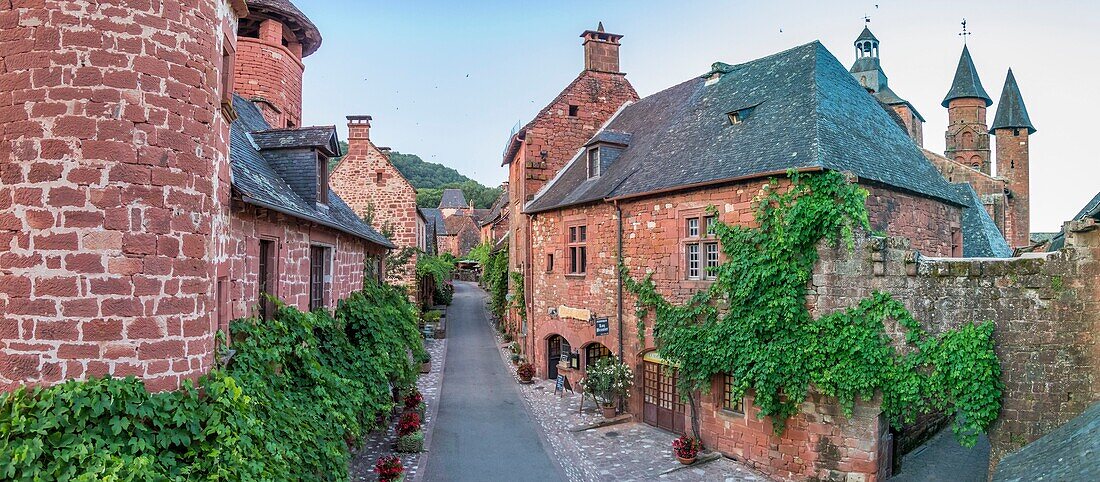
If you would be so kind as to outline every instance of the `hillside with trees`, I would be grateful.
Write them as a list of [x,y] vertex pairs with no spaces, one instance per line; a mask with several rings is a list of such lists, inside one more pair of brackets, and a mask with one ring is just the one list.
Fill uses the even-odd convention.
[[[463,175],[456,170],[438,163],[428,162],[416,155],[391,151],[388,156],[395,166],[410,182],[417,190],[417,203],[419,207],[434,208],[438,206],[443,190],[455,188],[462,190],[467,200],[473,203],[475,208],[489,209],[501,193],[500,187],[488,187]],[[347,142],[341,141],[342,152],[347,152]],[[333,161],[331,168],[338,161]]]

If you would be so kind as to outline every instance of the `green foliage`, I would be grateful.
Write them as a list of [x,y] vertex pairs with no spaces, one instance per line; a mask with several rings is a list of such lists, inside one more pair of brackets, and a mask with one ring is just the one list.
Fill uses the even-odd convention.
[[503,250],[491,255],[483,266],[482,275],[482,283],[490,293],[489,309],[497,319],[503,319],[508,307],[507,295],[509,278],[508,273],[508,250]]
[[436,302],[448,305],[452,302],[454,288],[450,282],[456,263],[455,258],[449,253],[444,253],[436,256],[423,255],[418,258],[417,263],[416,270],[418,277],[432,277],[434,281]]
[[513,293],[512,303],[517,312],[522,320],[526,320],[526,307],[524,287],[524,278],[522,273],[518,272],[511,272],[509,276],[511,280],[511,289]]
[[466,259],[477,261],[483,270],[487,265],[492,254],[492,244],[487,241],[476,246],[467,254]]
[[413,433],[399,437],[395,447],[397,452],[406,453],[415,453],[423,451],[424,439],[424,435],[422,431],[418,431]]
[[599,358],[592,366],[587,367],[585,374],[585,382],[584,387],[587,392],[591,393],[598,402],[604,405],[610,405],[617,399],[628,395],[630,389],[633,385],[633,373],[629,366],[613,357]]
[[390,160],[395,166],[417,190],[417,203],[419,207],[433,208],[438,207],[443,189],[454,188],[462,190],[468,202],[472,202],[476,208],[486,209],[491,207],[501,193],[500,188],[489,188],[461,174],[456,170],[437,163],[427,162],[414,154],[405,154],[394,151],[389,154]]
[[325,312],[306,313],[281,305],[272,321],[239,320],[232,323],[236,354],[229,368],[214,370],[200,381],[202,394],[187,381],[179,391],[150,394],[137,379],[94,379],[83,382],[72,381],[49,388],[21,389],[0,396],[0,480],[174,480],[248,481],[259,480],[347,480],[348,444],[372,428],[377,417],[392,410],[390,387],[413,384],[417,374],[408,357],[425,355],[415,323],[415,310],[399,290],[386,286],[372,286],[340,303],[334,318]]
[[[659,293],[649,276],[639,282],[625,275],[627,288],[637,296],[640,337],[645,337],[645,317],[655,312],[653,331],[661,355],[679,366],[680,391],[708,390],[713,376],[727,372],[735,378],[735,398],[752,388],[761,416],[772,416],[777,433],[782,433],[786,419],[796,413],[812,385],[823,394],[835,397],[849,416],[856,398],[870,399],[877,389],[883,393],[883,409],[896,426],[914,421],[916,414],[937,411],[956,414],[954,430],[959,443],[970,446],[997,416],[1001,398],[1000,367],[993,349],[992,323],[970,324],[937,336],[926,334],[901,303],[884,293],[876,293],[851,308],[813,319],[806,308],[805,293],[818,257],[817,244],[822,238],[834,243],[844,241],[851,250],[854,227],[869,228],[865,203],[867,192],[835,172],[807,175],[791,172],[789,188],[784,189],[773,179],[754,203],[757,228],[716,223],[711,230],[720,240],[727,261],[711,271],[717,280],[706,290],[697,292],[683,305],[673,305]],[[891,340],[884,327],[886,320],[894,320],[906,333],[906,340]]]

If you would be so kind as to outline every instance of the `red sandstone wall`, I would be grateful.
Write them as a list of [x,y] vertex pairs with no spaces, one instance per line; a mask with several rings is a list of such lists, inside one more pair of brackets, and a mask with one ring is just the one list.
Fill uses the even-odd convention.
[[[400,248],[420,248],[422,235],[419,229],[415,189],[393,165],[385,155],[364,136],[356,136],[357,129],[362,129],[353,124],[350,129],[348,154],[331,173],[330,186],[361,218],[373,211],[373,226],[381,232],[388,229],[392,231],[391,241]],[[415,255],[387,281],[408,287],[410,293],[417,293],[416,260]]]
[[1029,136],[1027,128],[1019,129],[1004,128],[996,130],[997,173],[1006,179],[1006,183],[1012,195],[1007,201],[1004,231],[1010,246],[1015,248],[1030,246],[1030,192],[1029,169]]
[[[234,90],[245,99],[254,100],[257,96],[268,101],[257,103],[269,124],[276,128],[301,125],[303,63],[295,54],[281,44],[278,37],[258,39],[243,37],[238,39],[237,45]],[[276,22],[267,22],[274,25],[281,25]]]
[[972,186],[978,195],[988,213],[1002,233],[1006,233],[1006,206],[1007,200],[1004,193],[1008,184],[1002,179],[985,174],[979,171],[926,150],[923,150],[925,155],[949,182],[956,183],[966,182]]
[[[618,353],[616,242],[617,238],[617,216],[612,205],[599,203],[532,216],[531,308],[527,311],[531,332],[525,344],[539,377],[547,376],[547,338],[559,334],[568,340],[574,352],[584,353],[582,347],[596,341]],[[791,428],[780,437],[773,435],[770,424],[753,418],[737,420],[714,410],[714,395],[703,395],[702,436],[708,446],[744,460],[769,474],[803,480],[813,477],[827,478],[836,472],[864,474],[872,482],[877,468],[877,408],[862,405],[851,420],[839,416],[835,402],[813,399],[803,406],[804,414],[792,420]],[[623,202],[624,262],[636,278],[650,273],[660,292],[674,302],[684,302],[696,291],[710,286],[708,281],[687,281],[682,241],[687,217],[703,216],[708,205],[717,207],[720,221],[735,224],[753,224],[752,201],[765,182],[757,181]],[[926,253],[946,254],[950,249],[950,225],[958,226],[958,210],[940,203],[875,186],[866,186],[871,193],[868,202],[872,222],[892,234],[916,239]],[[643,344],[638,338],[633,296],[626,292],[624,303],[623,335],[625,360],[636,365],[636,376],[641,377],[641,356],[654,348],[652,335],[648,333]],[[583,276],[567,275],[566,226],[585,221],[588,232],[588,273]],[[550,316],[549,311],[560,306],[589,309],[598,317],[609,317],[613,331],[597,338],[590,322]],[[630,411],[640,418],[642,413],[642,393],[639,385],[630,400]],[[553,253],[554,269],[547,273],[548,255]],[[583,374],[569,372],[570,379],[579,379]]]
[[212,224],[219,211],[220,173],[226,169],[227,125],[219,112],[218,80],[222,30],[235,30],[235,18],[227,3],[211,0],[97,3],[43,0],[17,3],[0,12],[0,156],[7,160],[0,168],[0,312],[4,314],[0,351],[0,389],[108,374],[142,376],[152,390],[171,388],[206,371],[213,361],[214,303]]

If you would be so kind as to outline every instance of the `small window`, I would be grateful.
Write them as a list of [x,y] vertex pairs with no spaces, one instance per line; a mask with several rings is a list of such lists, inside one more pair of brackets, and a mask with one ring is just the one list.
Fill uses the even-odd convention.
[[383,181],[383,173],[382,171],[378,171],[376,174],[376,182],[377,184],[381,184]]
[[727,411],[734,412],[738,414],[744,414],[744,401],[743,397],[734,398],[733,395],[734,390],[733,377],[727,374],[723,374],[722,409]]
[[592,178],[600,176],[600,156],[599,147],[589,148],[587,157],[588,169],[588,177]]
[[732,112],[727,114],[730,124],[735,125],[741,124],[743,120],[741,112]]
[[220,83],[220,91],[222,103],[231,105],[234,79],[235,61],[235,53],[231,39],[226,35],[223,40],[223,46],[221,62]]
[[275,281],[277,278],[275,274],[276,256],[276,249],[274,240],[263,239],[259,241],[259,256],[258,279],[257,287],[258,289],[258,302],[261,319],[269,320],[274,316],[275,308],[274,303],[265,295],[277,296],[275,288]]
[[318,155],[317,162],[317,202],[323,204],[327,204],[329,196],[328,189],[329,185],[328,180],[328,159],[322,155]]
[[705,275],[706,279],[712,280],[716,278],[714,271],[719,265],[719,252],[717,243],[704,243],[705,252],[706,270]]
[[694,238],[695,237],[699,237],[700,231],[699,218],[688,218],[686,228],[686,236]]
[[686,245],[687,269],[688,279],[697,280],[701,278],[700,257],[700,243],[690,243]]
[[329,259],[330,248],[319,246],[312,246],[310,249],[310,274],[309,297],[310,302],[309,307],[311,311],[326,307],[328,296],[329,279],[331,270]]
[[703,235],[705,237],[709,237],[713,236],[713,227],[717,222],[717,216],[707,216],[704,218]]
[[605,346],[599,343],[593,343],[585,347],[585,368],[592,366],[599,360],[602,358],[608,358],[612,357],[611,351]]
[[553,253],[551,253],[547,254],[546,272],[552,272],[554,268],[554,257]]
[[569,105],[568,108],[568,116],[571,117],[577,117],[578,115],[579,107],[576,105]]
[[569,226],[568,232],[569,270],[569,274],[585,274],[587,266],[586,225],[580,225],[578,226]]

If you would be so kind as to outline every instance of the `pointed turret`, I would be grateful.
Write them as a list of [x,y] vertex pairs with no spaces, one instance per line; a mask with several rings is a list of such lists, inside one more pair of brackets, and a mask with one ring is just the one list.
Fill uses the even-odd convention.
[[942,103],[942,107],[948,107],[951,100],[963,98],[975,98],[984,100],[986,107],[992,105],[992,101],[984,89],[982,85],[970,54],[967,46],[964,46],[951,87]]
[[996,134],[996,129],[1007,128],[1026,128],[1029,134],[1034,134],[1036,130],[1030,121],[1027,111],[1012,70],[1009,68],[990,133]]
[[903,126],[916,144],[923,145],[923,124],[925,120],[921,115],[910,103],[893,92],[888,85],[888,79],[881,67],[879,56],[879,41],[866,25],[861,33],[854,42],[857,59],[849,71],[863,88],[873,95],[881,102],[893,109],[901,119]]

